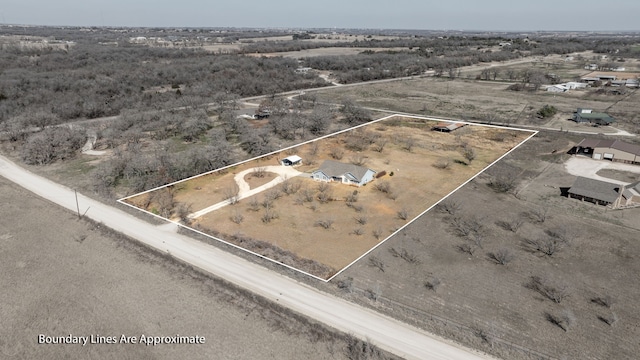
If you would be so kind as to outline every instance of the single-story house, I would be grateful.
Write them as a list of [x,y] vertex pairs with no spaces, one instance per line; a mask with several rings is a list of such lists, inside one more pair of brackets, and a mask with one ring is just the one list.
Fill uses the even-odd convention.
[[605,113],[594,112],[590,109],[578,108],[576,114],[575,112],[573,116],[573,120],[577,123],[589,123],[597,125],[609,125],[614,122],[616,122],[614,118]]
[[633,183],[626,186],[623,191],[619,202],[619,206],[622,207],[640,206],[640,181]]
[[607,160],[631,164],[640,165],[640,146],[638,145],[628,143],[618,140],[613,140],[609,139],[605,140],[591,139],[584,139],[576,145],[575,153],[587,155],[597,160]]
[[465,126],[467,124],[461,123],[454,123],[442,122],[433,126],[431,130],[435,131],[446,132],[450,132]]
[[376,171],[365,167],[351,164],[343,163],[331,160],[326,160],[321,164],[320,168],[312,172],[312,177],[314,180],[327,182],[338,181],[342,183],[360,186],[364,185],[374,179]]
[[554,85],[550,85],[546,87],[546,91],[549,92],[560,93],[565,92],[569,90],[569,88],[563,84],[558,84]]
[[284,166],[296,166],[301,164],[302,162],[302,158],[297,155],[291,155],[281,160],[281,164]]
[[620,191],[622,186],[617,184],[583,177],[578,177],[568,191],[568,197],[579,199],[579,200],[591,202],[596,204],[615,207],[620,194]]

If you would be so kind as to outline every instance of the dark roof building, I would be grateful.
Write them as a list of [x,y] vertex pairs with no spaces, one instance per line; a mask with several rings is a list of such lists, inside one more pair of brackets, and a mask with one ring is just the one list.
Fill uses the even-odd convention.
[[591,202],[600,205],[611,205],[615,206],[620,194],[621,185],[598,180],[591,179],[583,177],[578,177],[572,186],[568,191],[569,197]]
[[463,127],[467,124],[461,123],[454,123],[442,122],[437,124],[430,130],[444,132],[450,132],[462,127]]
[[597,160],[608,160],[633,164],[640,164],[640,146],[635,144],[627,143],[619,140],[605,139],[607,140],[589,139],[584,139],[576,145],[576,154],[586,154]]
[[609,125],[615,121],[615,119],[606,113],[602,113],[594,112],[590,109],[586,109],[578,108],[577,112],[573,113],[573,120],[578,123],[589,123],[597,125]]

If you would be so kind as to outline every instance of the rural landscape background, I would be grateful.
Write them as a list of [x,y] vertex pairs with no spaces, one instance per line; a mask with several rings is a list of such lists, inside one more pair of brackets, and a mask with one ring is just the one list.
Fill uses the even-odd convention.
[[[640,268],[640,207],[617,209],[566,197],[577,176],[600,177],[630,185],[640,180],[639,165],[621,170],[608,160],[594,175],[566,166],[572,160],[598,161],[573,153],[581,139],[613,139],[640,145],[640,34],[631,32],[523,32],[242,28],[47,26],[1,25],[0,30],[0,148],[3,159],[171,233],[189,236],[307,287],[441,337],[458,347],[478,350],[478,356],[511,359],[633,359],[640,349],[637,275]],[[100,357],[115,348],[116,354],[144,358],[235,358],[386,359],[406,356],[359,333],[351,333],[314,319],[181,260],[175,254],[159,252],[90,219],[96,209],[80,205],[71,213],[2,177],[0,183],[0,250],[3,288],[13,289],[0,294],[2,329],[0,354],[13,357]],[[244,199],[195,222],[190,213],[233,196],[232,174],[261,162],[237,163],[266,155],[273,166],[284,156],[299,154],[304,160],[300,171],[312,173],[326,158],[386,172],[361,188],[328,182],[331,197],[312,180],[290,194],[285,186],[272,204]],[[216,229],[238,240],[235,245],[264,236],[277,244],[278,262],[307,258],[316,251],[291,240],[291,224],[303,218],[311,241],[324,238],[337,244],[318,260],[331,274],[393,233],[391,237],[327,283],[187,229]],[[36,335],[44,333],[199,333],[207,336],[207,345],[195,347],[178,345],[159,348],[38,346]],[[609,125],[573,122],[578,108],[606,113],[616,120]],[[368,133],[349,129],[391,115],[405,124],[385,128],[374,122]],[[253,188],[263,185],[277,176],[266,174],[246,179]],[[410,220],[472,176],[472,180],[407,225]],[[116,201],[142,192],[145,196],[133,202],[147,214]],[[469,125],[448,132],[432,130],[461,121]],[[180,187],[164,185],[210,172]],[[510,153],[474,178],[478,172],[511,149]],[[589,84],[584,87],[556,87],[571,82]],[[302,194],[305,186],[312,190],[308,202]],[[417,128],[412,118],[429,119]]]

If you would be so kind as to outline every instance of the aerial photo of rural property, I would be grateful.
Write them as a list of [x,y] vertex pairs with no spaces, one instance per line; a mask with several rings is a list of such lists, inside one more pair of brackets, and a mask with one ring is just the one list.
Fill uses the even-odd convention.
[[96,5],[69,0],[57,3],[9,2],[0,8],[0,287],[0,359],[318,359],[335,360],[458,359],[553,360],[638,359],[640,350],[640,43],[639,4],[626,0],[507,3],[461,0],[443,3],[321,2],[166,3],[114,2]]

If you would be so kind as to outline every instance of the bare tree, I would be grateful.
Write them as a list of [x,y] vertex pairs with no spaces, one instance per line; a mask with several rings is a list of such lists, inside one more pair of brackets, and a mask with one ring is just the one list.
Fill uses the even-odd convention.
[[529,283],[526,284],[526,287],[535,291],[548,298],[556,303],[561,303],[569,294],[568,288],[566,285],[553,282],[545,277],[535,276],[531,276]]
[[315,222],[315,226],[318,226],[324,229],[331,229],[334,222],[334,220],[329,218],[325,218],[327,219],[322,219],[318,220]]
[[409,218],[409,214],[407,209],[405,208],[403,208],[397,212],[397,217],[401,220],[406,220]]
[[372,231],[372,236],[373,234],[374,238],[378,239],[382,236],[383,232],[381,228],[379,227]]
[[239,188],[235,183],[232,187],[228,187],[223,190],[223,195],[225,200],[226,200],[230,203],[228,204],[234,205],[238,203],[239,201]]
[[337,160],[341,160],[344,155],[344,151],[341,147],[338,146],[332,147],[328,154],[334,159]]
[[465,159],[470,163],[476,158],[476,153],[474,149],[468,145],[467,145],[463,147],[462,153]]
[[385,270],[385,265],[383,261],[377,257],[375,256],[371,256],[368,261],[369,266],[375,267],[376,268],[382,272],[386,271]]
[[458,249],[462,252],[471,255],[472,257],[476,250],[476,247],[468,243],[463,243],[459,245],[458,244]]
[[490,252],[488,255],[490,259],[498,264],[502,265],[506,265],[514,259],[514,255],[512,251],[506,248],[502,248],[494,252]]
[[612,326],[616,323],[617,323],[619,319],[617,314],[614,312],[612,312],[606,315],[598,315],[598,319],[610,326]]
[[355,228],[351,233],[358,236],[363,235],[365,231],[364,230],[363,228],[359,227],[360,228]]
[[561,249],[566,244],[563,240],[559,238],[548,236],[544,236],[533,239],[525,239],[525,244],[529,245],[533,249],[543,254],[548,256],[552,256]]
[[447,213],[451,215],[455,215],[462,207],[461,203],[454,201],[456,200],[446,199],[438,204],[437,207],[440,211]]
[[441,284],[441,280],[438,277],[432,276],[425,281],[425,286],[426,288],[435,292],[436,292],[438,288]]
[[366,162],[366,158],[365,156],[360,154],[356,154],[356,155],[351,156],[349,160],[352,164],[359,166],[363,166]]
[[609,295],[604,295],[602,296],[597,296],[591,299],[592,302],[596,304],[607,308],[611,308],[613,306],[614,302],[613,298]]
[[253,169],[251,173],[252,176],[258,178],[263,178],[266,176],[267,172],[265,167],[257,167]]
[[546,319],[553,324],[559,327],[566,332],[575,324],[576,320],[575,316],[571,310],[565,308],[560,314],[546,313],[545,314]]
[[241,224],[244,219],[244,216],[239,211],[235,211],[231,217],[231,221],[237,224]]

